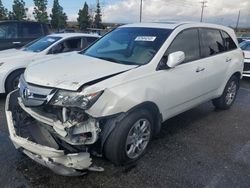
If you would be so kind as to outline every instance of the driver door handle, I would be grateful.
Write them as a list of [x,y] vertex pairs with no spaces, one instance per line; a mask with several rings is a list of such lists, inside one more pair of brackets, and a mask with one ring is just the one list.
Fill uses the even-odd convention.
[[197,73],[201,72],[205,70],[205,68],[199,67],[197,67],[196,71]]
[[21,44],[21,42],[19,41],[14,41],[16,42],[11,42],[16,45]]

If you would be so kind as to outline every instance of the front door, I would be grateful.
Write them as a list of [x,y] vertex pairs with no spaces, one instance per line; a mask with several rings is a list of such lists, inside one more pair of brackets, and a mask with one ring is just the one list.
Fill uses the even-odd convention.
[[200,51],[199,34],[198,29],[189,29],[181,32],[177,36],[173,41],[170,46],[167,50],[165,56],[167,56],[171,53],[179,51],[183,51],[185,54],[185,61],[181,64],[173,68],[162,70],[156,72],[159,86],[163,89],[164,95],[161,104],[164,112],[163,117],[167,118],[171,117],[192,107],[205,100],[207,93],[206,84],[206,80],[205,75],[207,70],[204,69],[205,65],[203,60],[201,60]]

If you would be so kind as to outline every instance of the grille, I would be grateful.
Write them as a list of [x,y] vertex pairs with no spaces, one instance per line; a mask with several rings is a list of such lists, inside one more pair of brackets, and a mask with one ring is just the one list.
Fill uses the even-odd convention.
[[26,82],[23,75],[21,75],[20,80],[20,84],[19,93],[25,106],[35,107],[36,106],[40,106],[47,102],[47,97],[52,94],[53,90],[52,88],[49,88],[37,86],[32,85]]

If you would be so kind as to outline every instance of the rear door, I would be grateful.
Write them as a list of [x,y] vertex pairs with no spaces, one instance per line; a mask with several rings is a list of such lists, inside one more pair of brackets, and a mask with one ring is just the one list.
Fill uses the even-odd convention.
[[207,92],[211,93],[219,88],[224,81],[225,77],[225,75],[229,66],[228,65],[232,60],[232,56],[231,58],[230,53],[231,52],[227,53],[228,49],[226,49],[224,39],[223,39],[221,31],[217,29],[206,28],[202,28],[200,29],[199,29],[201,45],[201,57],[203,58],[204,66],[201,68],[204,68],[204,72],[203,75],[206,81],[206,86]]
[[11,22],[12,23],[8,22],[4,23],[0,23],[0,50],[8,49],[17,47],[16,46],[16,41],[18,37],[17,27],[17,23]]

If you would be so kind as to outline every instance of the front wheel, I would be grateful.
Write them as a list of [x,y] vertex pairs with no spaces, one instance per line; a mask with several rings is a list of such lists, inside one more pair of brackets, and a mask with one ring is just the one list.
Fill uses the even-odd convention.
[[105,144],[104,149],[106,158],[115,164],[120,165],[134,162],[138,160],[144,154],[149,143],[152,135],[152,129],[153,119],[151,114],[146,110],[141,109],[136,111],[135,111],[124,118],[116,127],[108,138]]
[[232,76],[227,83],[222,95],[218,98],[213,100],[213,104],[216,108],[225,110],[230,108],[233,104],[236,98],[239,87],[239,81],[240,81],[238,77],[234,76]]

